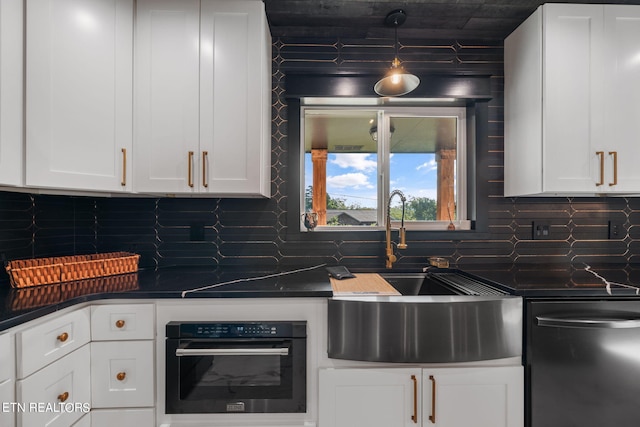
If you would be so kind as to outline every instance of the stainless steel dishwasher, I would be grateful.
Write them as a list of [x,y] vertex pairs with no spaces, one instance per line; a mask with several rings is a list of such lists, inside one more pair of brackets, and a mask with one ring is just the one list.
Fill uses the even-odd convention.
[[529,400],[527,419],[530,427],[636,427],[640,424],[640,300],[572,300],[528,301],[527,306],[527,330],[526,360]]

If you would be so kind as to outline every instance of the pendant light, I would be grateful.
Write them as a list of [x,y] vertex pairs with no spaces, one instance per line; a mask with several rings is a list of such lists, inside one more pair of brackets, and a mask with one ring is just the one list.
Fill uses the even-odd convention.
[[397,9],[388,14],[384,22],[386,26],[394,27],[395,31],[395,56],[392,62],[390,70],[386,73],[384,77],[375,84],[374,90],[378,95],[387,97],[404,95],[414,90],[420,84],[420,79],[416,76],[407,72],[402,66],[398,57],[398,39],[397,28],[404,23],[406,19],[406,15],[405,11],[401,9]]

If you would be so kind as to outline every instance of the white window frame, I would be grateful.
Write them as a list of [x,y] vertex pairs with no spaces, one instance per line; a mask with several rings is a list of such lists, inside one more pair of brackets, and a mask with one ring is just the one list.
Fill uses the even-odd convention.
[[[313,232],[340,231],[373,231],[385,229],[386,211],[389,194],[395,188],[390,188],[389,176],[390,172],[389,133],[380,131],[380,129],[390,129],[390,120],[395,117],[457,117],[456,184],[456,210],[458,218],[465,218],[452,221],[456,230],[471,230],[471,222],[467,217],[467,204],[468,182],[467,164],[468,160],[466,108],[457,106],[391,106],[387,105],[372,107],[364,103],[358,103],[356,99],[352,104],[345,105],[344,100],[339,101],[334,105],[330,100],[325,99],[312,105],[301,105],[300,124],[300,172],[300,185],[301,193],[299,211],[301,217],[305,210],[305,119],[307,111],[377,111],[378,119],[378,175],[377,179],[378,197],[377,211],[378,217],[378,226],[335,226],[325,225],[316,227]],[[449,221],[405,221],[406,230],[427,230],[439,231],[446,230],[450,223]],[[308,231],[300,220],[300,231],[304,232]],[[400,221],[392,221],[392,227],[400,226]],[[399,201],[394,199],[394,203]]]

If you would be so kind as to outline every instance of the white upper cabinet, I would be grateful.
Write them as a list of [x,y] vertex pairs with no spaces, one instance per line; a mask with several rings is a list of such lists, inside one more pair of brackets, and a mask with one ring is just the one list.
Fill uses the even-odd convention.
[[135,101],[135,192],[191,194],[235,197],[270,196],[271,39],[262,1],[139,0],[137,4]]
[[603,147],[608,162],[605,166],[605,183],[612,191],[620,193],[640,193],[640,169],[637,164],[640,157],[640,6],[612,5],[604,8],[605,40],[605,63],[610,64],[612,76],[605,79],[604,120],[605,131]]
[[26,185],[34,187],[118,192],[130,190],[131,163],[128,158],[132,145],[132,108],[133,0],[26,0]]
[[198,165],[196,157],[199,153],[199,22],[200,0],[138,0],[136,18],[135,95],[134,129],[135,137],[135,190],[142,192],[155,192],[178,193],[196,189],[194,184]]
[[24,158],[23,149],[23,46],[23,5],[22,0],[1,0],[0,5],[0,185],[22,186],[24,180],[23,175]]
[[638,118],[640,110],[640,7],[611,5],[547,4],[541,7],[505,40],[505,196],[546,195],[587,195],[603,193],[640,193],[640,172],[635,172],[632,163],[640,154],[639,145],[632,138],[640,129]]

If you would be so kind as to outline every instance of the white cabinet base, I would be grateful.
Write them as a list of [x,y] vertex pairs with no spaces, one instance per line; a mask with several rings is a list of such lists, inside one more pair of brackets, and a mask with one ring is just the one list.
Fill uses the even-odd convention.
[[91,348],[92,408],[141,407],[154,405],[155,378],[154,363],[154,341],[129,341],[107,342],[91,342]]
[[133,408],[129,409],[100,409],[91,411],[91,427],[154,427],[155,423],[154,410],[151,408]]

